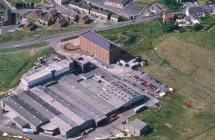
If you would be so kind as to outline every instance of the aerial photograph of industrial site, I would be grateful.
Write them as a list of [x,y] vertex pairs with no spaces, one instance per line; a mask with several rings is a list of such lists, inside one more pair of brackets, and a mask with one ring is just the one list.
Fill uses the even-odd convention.
[[0,140],[134,140],[215,140],[215,4],[215,0],[0,0]]

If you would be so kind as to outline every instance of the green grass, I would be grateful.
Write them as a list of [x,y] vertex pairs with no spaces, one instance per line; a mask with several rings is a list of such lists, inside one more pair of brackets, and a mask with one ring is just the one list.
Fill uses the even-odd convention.
[[[139,118],[142,120],[147,122],[155,131],[143,137],[131,138],[129,139],[136,140],[183,140],[188,139],[195,140],[199,140],[209,132],[215,128],[215,105],[215,95],[214,97],[215,90],[214,86],[215,82],[215,63],[214,59],[215,53],[215,35],[215,27],[210,28],[208,31],[196,32],[173,33],[167,34],[163,33],[161,24],[153,21],[153,22],[131,26],[124,28],[115,29],[105,32],[101,32],[100,34],[109,39],[126,47],[126,51],[134,55],[140,55],[149,60],[150,64],[149,66],[140,68],[140,71],[143,71],[152,75],[176,90],[174,93],[174,98],[166,97],[161,100],[161,108],[151,108],[132,117],[133,118]],[[183,105],[184,100],[191,101],[192,107],[188,108]],[[132,36],[137,36],[134,42],[130,43],[129,39]],[[212,132],[210,137],[213,138],[215,137]],[[154,47],[158,49],[153,50]]]
[[[16,3],[23,3],[23,0],[11,0],[7,0],[11,5],[15,7]],[[24,0],[24,1],[28,3],[32,3],[32,2],[36,4],[41,3],[43,1],[41,0]]]
[[11,48],[7,49],[9,48],[4,48],[0,50],[2,54],[3,53],[16,51],[19,51],[29,49],[38,48],[42,47],[47,46],[50,44],[46,42],[39,42],[41,43],[37,43],[23,46],[16,48]]
[[0,13],[4,11],[4,9],[5,9],[3,5],[0,4]]
[[156,21],[154,21],[149,23],[133,25],[121,28],[100,32],[98,33],[100,34],[106,38],[125,47],[125,50],[133,53],[141,51],[149,50],[153,48],[153,43],[157,38],[162,36],[164,34],[163,30],[163,26],[160,20]]
[[18,85],[20,81],[21,76],[30,68],[31,68],[33,64],[36,60],[37,58],[46,54],[54,52],[53,51],[53,49],[49,48],[50,49],[45,49],[38,51],[35,52],[28,49],[27,50],[23,49],[15,51],[9,52],[4,50],[3,52],[0,52],[0,91],[2,92],[14,87]]
[[179,9],[180,8],[180,4],[174,1],[178,1],[176,0],[134,0],[134,2],[138,5],[142,7],[144,7],[148,6],[153,3],[159,3],[165,6],[165,8],[169,11],[174,11]]
[[73,24],[75,25],[72,25],[66,28],[59,29],[55,29],[51,28],[52,29],[47,28],[49,29],[44,28],[40,28],[36,31],[31,33],[22,31],[9,32],[1,36],[0,37],[0,43],[4,43],[13,41],[17,41],[27,39],[35,38],[36,35],[39,35],[41,37],[52,35],[56,35],[57,34],[69,32],[73,31],[77,31],[83,29],[91,28],[94,25],[79,25]]

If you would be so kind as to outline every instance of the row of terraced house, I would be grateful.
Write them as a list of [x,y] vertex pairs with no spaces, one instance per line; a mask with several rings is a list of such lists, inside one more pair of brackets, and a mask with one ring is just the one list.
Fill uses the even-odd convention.
[[112,22],[119,22],[120,18],[120,16],[114,13],[110,12],[106,10],[102,10],[98,8],[93,7],[85,3],[82,3],[72,2],[69,4],[69,8],[77,12],[78,12],[83,15],[88,15],[92,17],[93,18],[100,19],[98,20],[108,21],[110,20]]

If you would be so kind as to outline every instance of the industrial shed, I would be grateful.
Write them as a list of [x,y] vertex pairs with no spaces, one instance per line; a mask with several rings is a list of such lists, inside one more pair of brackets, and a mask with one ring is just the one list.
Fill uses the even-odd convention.
[[137,119],[130,121],[128,124],[128,128],[131,134],[135,136],[140,136],[146,134],[149,130],[149,129],[148,125],[144,122],[138,119]]
[[27,89],[35,86],[46,82],[62,75],[70,71],[73,71],[74,69],[73,67],[74,63],[73,61],[63,60],[62,61],[56,62],[53,63],[45,67],[39,68],[30,72],[26,74],[21,78],[21,82],[24,88],[25,87]]

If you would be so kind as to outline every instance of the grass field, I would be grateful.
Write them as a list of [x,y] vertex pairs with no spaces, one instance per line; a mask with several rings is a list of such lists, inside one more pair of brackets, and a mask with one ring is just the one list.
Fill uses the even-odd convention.
[[165,5],[163,6],[167,9],[165,10],[172,11],[176,10],[181,7],[179,6],[181,5],[177,5],[180,4],[175,2],[175,4],[173,1],[178,1],[176,0],[170,0],[172,1],[169,0],[170,1],[166,0],[134,0],[135,3],[140,6],[145,7],[146,7],[153,3],[159,3],[163,5]]
[[16,3],[23,3],[24,1],[27,3],[33,3],[38,4],[42,2],[42,0],[23,0],[25,1],[22,0],[7,0],[11,5],[15,7]]
[[[215,130],[215,95],[214,97],[215,89],[214,87],[215,83],[215,35],[214,37],[215,27],[210,28],[207,32],[194,32],[176,33],[164,34],[162,31],[162,26],[154,26],[160,24],[156,22],[150,23],[113,30],[101,34],[116,42],[127,46],[126,51],[135,55],[140,55],[148,59],[150,63],[149,66],[140,68],[140,70],[149,73],[175,89],[174,98],[167,97],[161,100],[161,108],[152,108],[136,115],[135,118],[137,117],[147,122],[155,131],[144,137],[130,138],[137,140],[183,140],[187,139],[196,140],[207,140],[205,139],[213,140],[215,136],[214,132]],[[139,28],[140,33],[133,45],[127,43],[129,36],[122,37],[120,36],[125,34],[122,32],[128,32],[135,35]],[[189,100],[191,107],[187,107],[182,103]],[[142,41],[140,46],[139,41]],[[156,50],[152,49],[156,47]]]
[[4,11],[4,9],[5,9],[3,5],[0,4],[0,13]]
[[154,44],[153,44],[157,38],[162,36],[164,33],[163,34],[162,23],[159,21],[152,21],[154,22],[147,23],[143,25],[144,24],[139,24],[125,27],[111,30],[100,32],[101,35],[117,43],[121,46],[126,46],[125,50],[131,52],[131,53],[148,50],[152,49]]
[[[23,49],[17,50],[19,49],[13,50],[8,50],[0,51],[0,91],[3,92],[18,85],[20,80],[20,78],[24,72],[25,73],[29,68],[31,68],[35,60],[40,56],[53,52],[53,50],[51,49],[44,49],[38,50],[40,51],[28,49],[25,47],[27,49]],[[27,46],[30,48],[32,48],[33,47]],[[40,46],[36,46],[34,47],[38,47]]]
[[39,42],[41,43],[37,43],[23,46],[16,48],[11,48],[7,49],[9,48],[4,48],[0,50],[1,53],[5,52],[4,53],[10,52],[17,51],[19,51],[29,49],[34,49],[42,47],[47,46],[50,44],[46,42]]
[[78,30],[90,28],[94,26],[95,25],[79,25],[76,24],[72,25],[68,26],[70,27],[59,29],[49,29],[41,28],[36,31],[31,33],[22,31],[9,32],[1,36],[0,37],[0,43],[3,43],[12,41],[16,41],[26,39],[35,38],[35,36],[39,35],[41,37],[52,35],[63,33],[74,31],[78,31]]

